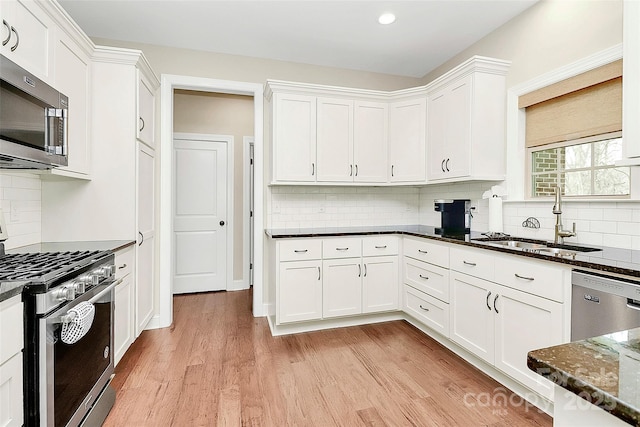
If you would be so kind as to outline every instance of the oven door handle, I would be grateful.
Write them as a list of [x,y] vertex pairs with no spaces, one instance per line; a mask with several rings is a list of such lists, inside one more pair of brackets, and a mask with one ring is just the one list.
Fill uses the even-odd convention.
[[[96,295],[86,301],[92,304],[96,302],[100,299],[105,295],[113,290],[118,284],[122,283],[123,279],[124,278],[120,278],[110,284]],[[53,319],[53,323],[68,323],[72,321],[76,317],[71,313],[67,312],[67,313],[57,318]]]

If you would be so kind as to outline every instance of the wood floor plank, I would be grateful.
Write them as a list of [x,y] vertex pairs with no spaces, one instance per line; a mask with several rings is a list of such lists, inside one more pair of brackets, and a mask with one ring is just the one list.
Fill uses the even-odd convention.
[[112,384],[116,391],[116,402],[105,423],[105,427],[212,426],[355,426],[518,426],[551,427],[551,418],[513,398],[514,404],[486,404],[487,400],[513,397],[512,393],[429,337],[404,321],[329,330],[272,338],[266,319],[251,317],[251,291],[238,291],[174,296],[174,324],[169,328],[143,332],[119,363]]

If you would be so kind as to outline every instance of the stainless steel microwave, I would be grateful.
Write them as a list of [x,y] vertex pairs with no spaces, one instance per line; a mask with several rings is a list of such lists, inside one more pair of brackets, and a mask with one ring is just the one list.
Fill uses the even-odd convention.
[[67,140],[68,98],[50,86],[43,82],[2,55],[0,55],[0,169],[47,169],[68,164],[67,153]]

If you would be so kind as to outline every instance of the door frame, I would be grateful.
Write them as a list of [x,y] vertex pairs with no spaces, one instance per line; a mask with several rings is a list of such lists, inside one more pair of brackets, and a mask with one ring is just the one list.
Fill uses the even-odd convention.
[[[225,286],[225,290],[234,290],[233,270],[234,238],[234,191],[234,160],[233,156],[234,150],[234,137],[229,135],[207,134],[176,132],[173,134],[171,151],[172,161],[172,167],[171,174],[174,179],[174,152],[175,148],[174,143],[175,140],[190,141],[223,142],[226,146],[226,166],[227,170],[226,199],[225,225],[227,230],[225,246],[228,254],[226,258]],[[174,244],[173,215],[173,209],[172,211],[171,224],[172,228],[171,243],[171,250],[173,256]],[[175,202],[175,189],[172,182],[172,202]],[[172,260],[176,260],[175,255]]]
[[179,89],[253,96],[254,100],[254,146],[255,160],[254,164],[255,180],[255,204],[254,219],[256,226],[254,235],[255,251],[253,301],[253,316],[260,317],[265,315],[263,296],[263,246],[264,242],[263,231],[264,200],[263,181],[263,117],[264,105],[262,84],[232,81],[180,75],[161,74],[160,101],[160,148],[159,187],[160,197],[159,206],[157,255],[158,267],[158,303],[157,312],[147,328],[169,327],[173,322],[172,261],[171,221],[173,201],[171,190],[173,178],[172,173],[173,155],[172,151],[174,90]]
[[[251,211],[251,193],[252,189],[251,174],[251,161],[255,162],[255,154],[252,158],[252,148],[254,148],[254,137],[250,136],[243,136],[243,190],[243,206],[245,209],[242,214],[243,220],[243,236],[249,236],[243,243],[243,284],[245,289],[249,289],[252,284],[251,277],[251,265],[252,255],[251,250],[253,237],[250,233],[250,225],[251,219],[250,215],[245,214]],[[253,192],[255,195],[255,181],[253,184]],[[255,229],[255,216],[254,218],[254,231]]]

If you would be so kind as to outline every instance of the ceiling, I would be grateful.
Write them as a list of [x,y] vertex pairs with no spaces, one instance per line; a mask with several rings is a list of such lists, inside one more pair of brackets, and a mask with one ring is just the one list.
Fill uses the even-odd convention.
[[[389,1],[292,1],[142,0],[58,0],[61,5],[90,37],[94,37],[230,54],[415,77],[421,77],[534,4],[538,0],[455,0]],[[397,16],[396,22],[386,27],[377,23],[378,16],[388,10]]]

